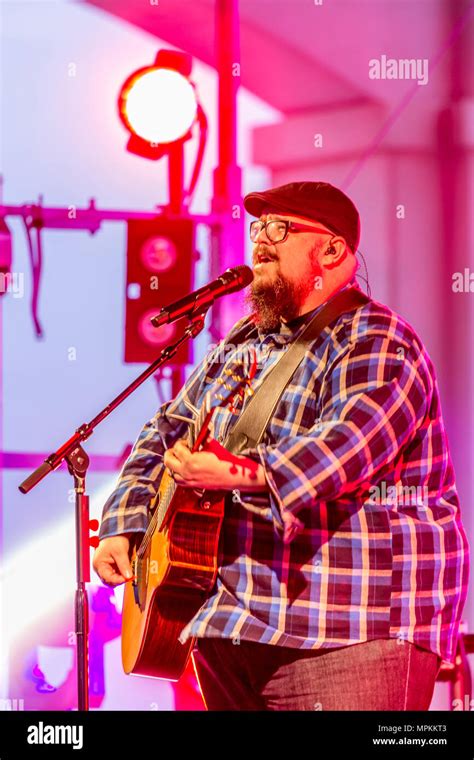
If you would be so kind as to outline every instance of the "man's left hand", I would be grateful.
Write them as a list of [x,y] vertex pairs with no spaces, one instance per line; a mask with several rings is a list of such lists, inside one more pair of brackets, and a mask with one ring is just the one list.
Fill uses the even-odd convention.
[[164,453],[164,464],[171,472],[176,483],[181,486],[201,489],[216,490],[232,490],[236,489],[261,491],[266,490],[267,486],[262,465],[246,457],[232,454],[219,444],[217,440],[210,438],[202,450],[195,452],[191,451],[185,438],[180,440]]

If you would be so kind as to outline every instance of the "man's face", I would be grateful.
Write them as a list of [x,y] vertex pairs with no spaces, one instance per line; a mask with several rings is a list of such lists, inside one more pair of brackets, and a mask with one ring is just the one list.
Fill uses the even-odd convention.
[[319,252],[326,247],[333,234],[331,231],[323,232],[324,225],[302,217],[277,213],[267,213],[259,217],[262,222],[273,220],[286,220],[314,227],[315,231],[295,231],[289,230],[288,235],[283,242],[274,243],[269,240],[265,230],[261,230],[254,244],[252,254],[254,279],[247,297],[247,302],[255,312],[258,324],[267,329],[278,326],[281,317],[289,321],[300,313],[300,308],[315,286],[316,277],[322,276],[322,270],[317,260]]

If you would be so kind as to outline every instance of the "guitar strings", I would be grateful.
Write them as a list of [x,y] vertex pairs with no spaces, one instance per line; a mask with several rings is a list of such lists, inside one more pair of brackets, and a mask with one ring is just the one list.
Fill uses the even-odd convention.
[[[137,550],[137,559],[143,560],[156,529],[160,530],[177,487],[176,482],[170,478],[162,493],[158,492],[158,505],[151,518],[143,538]],[[199,411],[194,407],[197,412],[197,418],[193,421],[195,425],[188,428],[188,444],[191,449],[196,439],[196,431],[201,429],[206,416],[211,409],[211,391],[209,390],[205,395]],[[256,361],[256,356],[254,355],[249,379],[239,375],[229,369],[224,369],[223,374],[231,378],[236,384],[234,392],[228,394],[227,403],[231,401],[230,412],[238,413],[233,403],[235,396],[239,391],[239,385],[245,378],[247,386],[246,392],[254,393],[250,385],[250,381],[255,373]],[[243,361],[237,361],[236,364],[242,372]],[[220,394],[216,394],[216,399],[227,400]],[[222,385],[226,382],[221,377],[216,380]],[[225,383],[226,389],[232,390],[230,383]],[[179,416],[170,414],[169,416]]]

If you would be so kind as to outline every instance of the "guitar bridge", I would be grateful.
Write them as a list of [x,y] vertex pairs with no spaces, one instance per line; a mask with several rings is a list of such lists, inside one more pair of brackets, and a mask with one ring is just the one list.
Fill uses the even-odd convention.
[[145,609],[147,590],[148,568],[148,558],[146,561],[146,568],[144,568],[144,560],[136,556],[131,562],[134,578],[131,582],[132,584],[135,603],[139,606],[142,611]]

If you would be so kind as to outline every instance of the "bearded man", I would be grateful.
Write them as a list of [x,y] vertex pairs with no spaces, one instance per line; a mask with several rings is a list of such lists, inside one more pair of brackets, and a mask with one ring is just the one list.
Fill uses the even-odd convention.
[[371,299],[350,313],[338,316],[309,344],[304,357],[279,400],[261,442],[231,458],[243,467],[231,466],[222,442],[236,418],[227,407],[217,412],[211,450],[191,452],[184,439],[187,419],[197,411],[207,390],[217,391],[226,371],[254,357],[252,385],[255,392],[284,350],[298,338],[310,320],[342,291],[358,288],[355,279],[360,228],[358,211],[344,192],[325,182],[297,182],[245,196],[244,207],[255,218],[250,225],[254,278],[247,297],[250,312],[237,322],[218,347],[229,346],[224,363],[214,361],[218,351],[211,351],[193,372],[175,399],[163,405],[143,428],[105,506],[93,566],[106,585],[115,586],[130,577],[130,538],[146,529],[149,503],[157,491],[160,475],[166,466],[179,486],[228,491],[220,541],[216,584],[202,606],[180,633],[181,643],[195,636],[194,665],[206,706],[210,710],[428,710],[441,661],[453,662],[468,578],[468,546],[462,522],[434,368],[422,341],[411,326],[391,309]]

